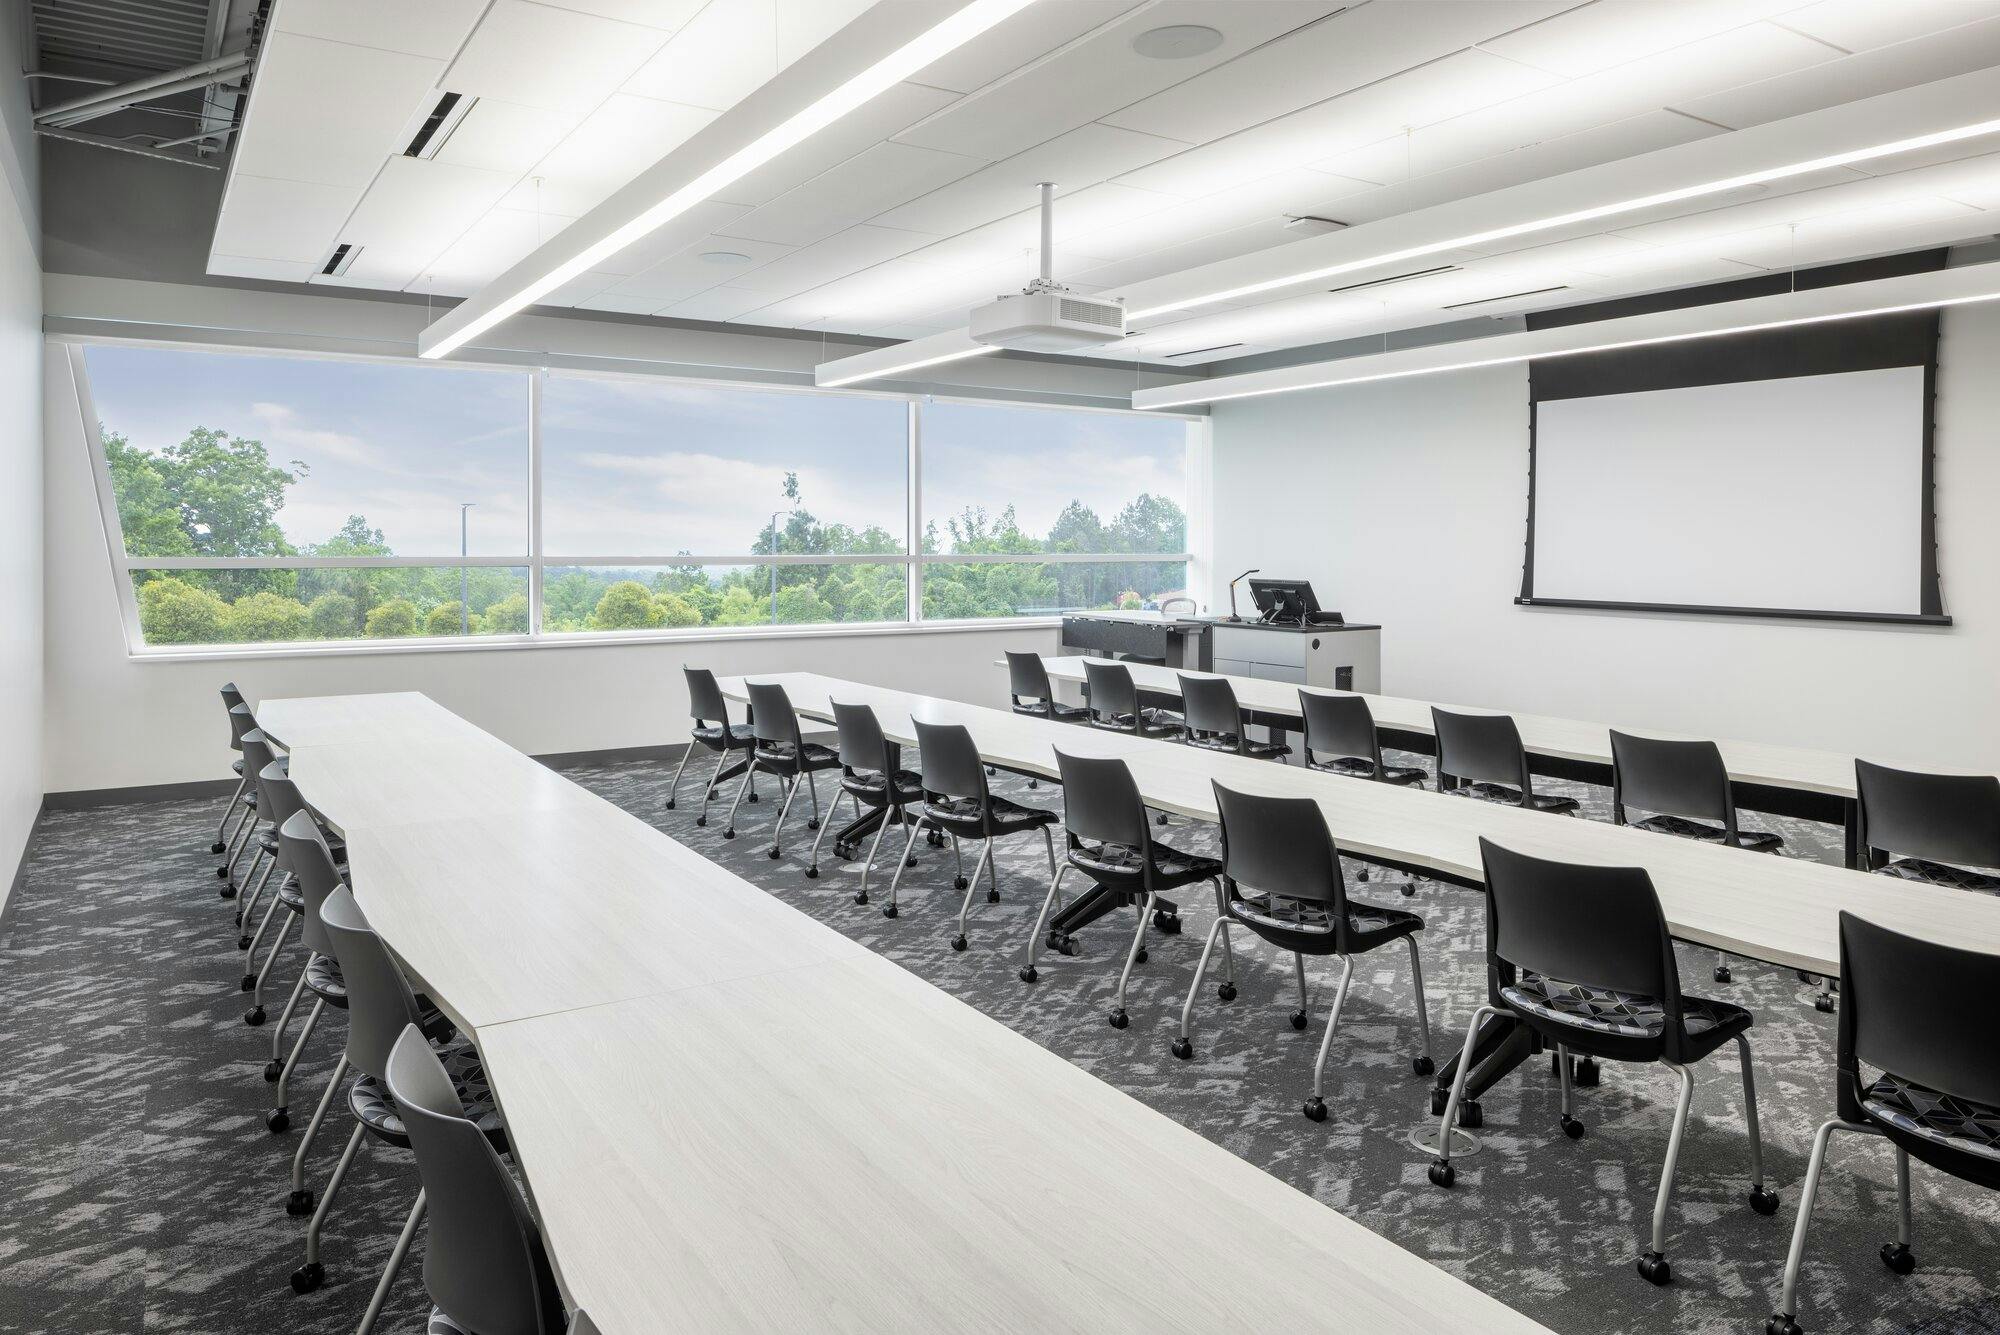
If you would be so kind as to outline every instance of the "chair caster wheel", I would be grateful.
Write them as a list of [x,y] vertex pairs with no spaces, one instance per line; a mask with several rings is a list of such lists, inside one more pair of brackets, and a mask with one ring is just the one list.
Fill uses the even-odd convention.
[[1601,1070],[1598,1064],[1591,1058],[1586,1057],[1576,1060],[1574,1074],[1574,1082],[1577,1087],[1584,1088],[1596,1087],[1600,1084]]
[[1177,935],[1183,932],[1183,924],[1177,914],[1169,914],[1162,911],[1156,910],[1153,919],[1155,928],[1165,935]]
[[1164,826],[1168,824],[1168,818],[1166,814],[1160,813],[1155,816],[1155,825]]
[[222,855],[226,850],[226,845],[219,841],[211,844],[210,851],[212,855]]
[[1031,984],[1037,981],[1039,972],[1032,966],[1027,966],[1018,970],[1018,976],[1022,982]]
[[1792,1317],[1782,1314],[1775,1314],[1767,1320],[1765,1329],[1766,1335],[1803,1335],[1803,1330]]
[[1405,897],[1414,897],[1415,891],[1415,887],[1413,883],[1405,882],[1401,888],[1401,894]]
[[951,948],[956,952],[962,952],[966,950],[968,945],[967,937],[963,934],[960,934],[951,939]]
[[1077,957],[1080,953],[1080,946],[1073,936],[1065,933],[1055,942],[1055,947],[1060,954],[1066,957]]
[[736,832],[733,827],[725,829],[723,837],[727,840],[732,840],[736,838]]
[[1717,965],[1713,973],[1714,981],[1725,984],[1732,982],[1732,974],[1728,965]]
[[1748,1199],[1753,1211],[1760,1215],[1771,1216],[1776,1213],[1779,1203],[1779,1198],[1776,1192],[1762,1185],[1753,1185]]
[[778,860],[782,855],[780,846],[771,846],[767,851],[767,858],[771,860]]
[[216,868],[215,874],[218,879],[230,879],[230,871],[228,865],[223,865]]
[[290,1192],[286,1202],[286,1214],[295,1217],[304,1217],[312,1212],[314,1203],[311,1191],[302,1189]]
[[696,827],[704,827],[708,824],[705,816],[698,816],[695,822]]
[[834,848],[834,855],[838,858],[844,860],[851,860],[854,853],[844,841],[836,841]]
[[232,884],[228,884],[218,889],[218,896],[222,899],[226,900],[235,899],[237,892],[236,887]]
[[290,1276],[290,1283],[294,1292],[301,1295],[315,1290],[322,1284],[324,1277],[323,1266],[315,1261],[298,1267]]
[[708,800],[716,800],[720,797],[720,793],[718,789],[711,788],[708,792]]
[[266,1121],[267,1130],[274,1134],[280,1134],[287,1130],[289,1125],[289,1119],[288,1112],[283,1109],[277,1109],[267,1114]]
[[962,890],[966,889],[969,883],[966,877],[962,876],[955,876],[952,883],[954,890]]
[[1217,993],[1219,1000],[1223,1002],[1233,1001],[1237,995],[1237,989],[1233,983],[1226,982],[1219,985]]
[[1133,958],[1135,964],[1143,964],[1147,962],[1149,957],[1149,952],[1142,947]]
[[893,919],[898,916],[897,904],[891,903],[884,906],[882,910],[882,915],[886,918]]
[[1831,993],[1823,992],[1816,996],[1814,1003],[1815,1009],[1822,1013],[1833,1013],[1835,1009],[1834,1001]]
[[866,906],[870,901],[869,895],[864,891],[856,893],[853,897],[853,902],[857,905]]
[[1476,1130],[1483,1127],[1483,1108],[1477,1100],[1461,1100],[1457,1121],[1461,1129]]
[[1916,1267],[1916,1258],[1906,1243],[1883,1244],[1879,1254],[1885,1266],[1897,1275],[1906,1275],[1912,1273]]
[[[243,923],[243,912],[240,906],[232,916],[232,924],[241,927]],[[240,946],[239,949],[245,948]]]
[[1303,1107],[1303,1114],[1309,1120],[1316,1122],[1324,1122],[1327,1117],[1327,1108],[1321,1096],[1314,1096],[1307,1100]]
[[1440,1159],[1435,1161],[1428,1167],[1428,1176],[1431,1183],[1439,1188],[1450,1189],[1455,1183],[1455,1167],[1447,1161]]
[[1560,1126],[1565,1135],[1572,1140],[1577,1140],[1583,1137],[1586,1129],[1584,1124],[1578,1119],[1565,1113],[1560,1119]]
[[251,943],[251,939],[249,935],[245,934],[240,934],[237,941],[237,950],[244,951],[248,949]]
[[1412,1059],[1412,1069],[1414,1074],[1421,1078],[1429,1078],[1435,1074],[1435,1065],[1433,1059],[1428,1056],[1419,1056]]
[[1028,781],[1026,787],[1031,790],[1036,790],[1039,786],[1039,780],[1031,777]]
[[261,1026],[265,1022],[266,1016],[264,1008],[259,1006],[246,1013],[243,1018],[246,1024],[253,1027]]
[[1121,1008],[1112,1012],[1108,1018],[1112,1028],[1122,1030],[1129,1026],[1129,1018],[1125,1009]]
[[807,830],[816,832],[820,827],[821,821],[815,818],[807,821]]
[[990,904],[996,904],[1002,901],[1000,893],[997,889],[989,889],[986,898],[986,902]]
[[760,795],[753,789],[747,795],[747,801],[754,803],[761,801]]
[[997,776],[997,769],[992,766],[986,766],[986,773],[988,777],[992,777]]
[[1184,1061],[1192,1059],[1194,1052],[1193,1046],[1190,1039],[1183,1037],[1174,1041],[1170,1050],[1173,1056]]
[[676,799],[670,797],[665,802],[665,809],[670,810],[676,809]]
[[283,1063],[276,1059],[267,1062],[263,1069],[264,1078],[266,1082],[275,1083],[283,1072]]
[[926,830],[926,840],[930,847],[942,847],[944,842],[942,834],[935,830]]
[[246,974],[240,979],[239,990],[246,993],[250,992],[255,988],[256,978],[255,974]]
[[1291,1027],[1296,1031],[1302,1031],[1306,1029],[1308,1022],[1308,1015],[1303,1011],[1295,1011],[1289,1016]]
[[1664,1254],[1648,1251],[1636,1263],[1637,1274],[1655,1286],[1664,1286],[1671,1281],[1672,1275],[1670,1266]]
[[806,879],[819,879],[819,869],[817,864],[811,864],[805,872]]

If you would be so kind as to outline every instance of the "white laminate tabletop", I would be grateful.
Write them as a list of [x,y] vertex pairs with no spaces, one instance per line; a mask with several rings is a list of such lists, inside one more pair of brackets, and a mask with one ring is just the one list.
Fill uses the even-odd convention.
[[1481,873],[1480,837],[1532,855],[1587,864],[1644,867],[1650,874],[1675,937],[1788,967],[1838,976],[1838,914],[1845,908],[1898,931],[2000,954],[2000,899],[1848,870],[1814,861],[1758,854],[1613,825],[1372,782],[1097,730],[806,673],[781,673],[722,679],[724,695],[744,700],[746,679],[781,683],[800,714],[826,719],[832,700],[871,705],[891,739],[913,741],[912,719],[965,725],[989,762],[1053,777],[1056,752],[1126,758],[1148,806],[1203,820],[1216,820],[1213,782],[1248,792],[1311,797],[1317,801],[1342,849],[1476,881]]
[[955,1332],[1086,1332],[1090,1335],[1343,1330],[1379,1335],[1428,1335],[1441,1330],[1521,1335],[1544,1328],[886,961],[868,956],[498,1026],[481,1036],[512,1139],[571,1295],[611,1335],[680,1330],[722,1335],[796,1331],[939,1335]]

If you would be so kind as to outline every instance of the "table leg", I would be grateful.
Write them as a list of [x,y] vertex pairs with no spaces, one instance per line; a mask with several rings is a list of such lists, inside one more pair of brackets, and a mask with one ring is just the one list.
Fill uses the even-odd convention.
[[[1477,1098],[1539,1050],[1541,1045],[1533,1031],[1508,1016],[1489,1016],[1483,1021],[1473,1049],[1474,1066],[1468,1076],[1460,1108],[1460,1124],[1472,1128],[1478,1124]],[[1432,1098],[1432,1115],[1442,1115],[1463,1053],[1454,1056],[1437,1070]],[[1472,1120],[1466,1119],[1467,1103],[1473,1104]]]
[[1859,807],[1857,799],[1847,799],[1843,801],[1844,815],[1845,851],[1845,864],[1849,869],[1865,870],[1859,823]]

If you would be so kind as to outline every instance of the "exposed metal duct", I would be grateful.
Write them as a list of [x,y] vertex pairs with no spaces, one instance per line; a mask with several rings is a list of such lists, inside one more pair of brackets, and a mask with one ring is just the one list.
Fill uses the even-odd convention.
[[252,63],[247,53],[236,53],[153,75],[50,107],[35,113],[36,126],[67,127],[117,112],[144,102],[226,81],[246,71]]

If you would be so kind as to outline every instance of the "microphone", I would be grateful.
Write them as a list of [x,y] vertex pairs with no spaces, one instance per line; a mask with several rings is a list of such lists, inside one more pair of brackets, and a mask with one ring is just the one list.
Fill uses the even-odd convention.
[[1230,616],[1230,621],[1241,621],[1242,619],[1238,613],[1236,601],[1236,585],[1252,574],[1261,573],[1261,568],[1253,568],[1245,571],[1230,582],[1229,589],[1231,611]]

